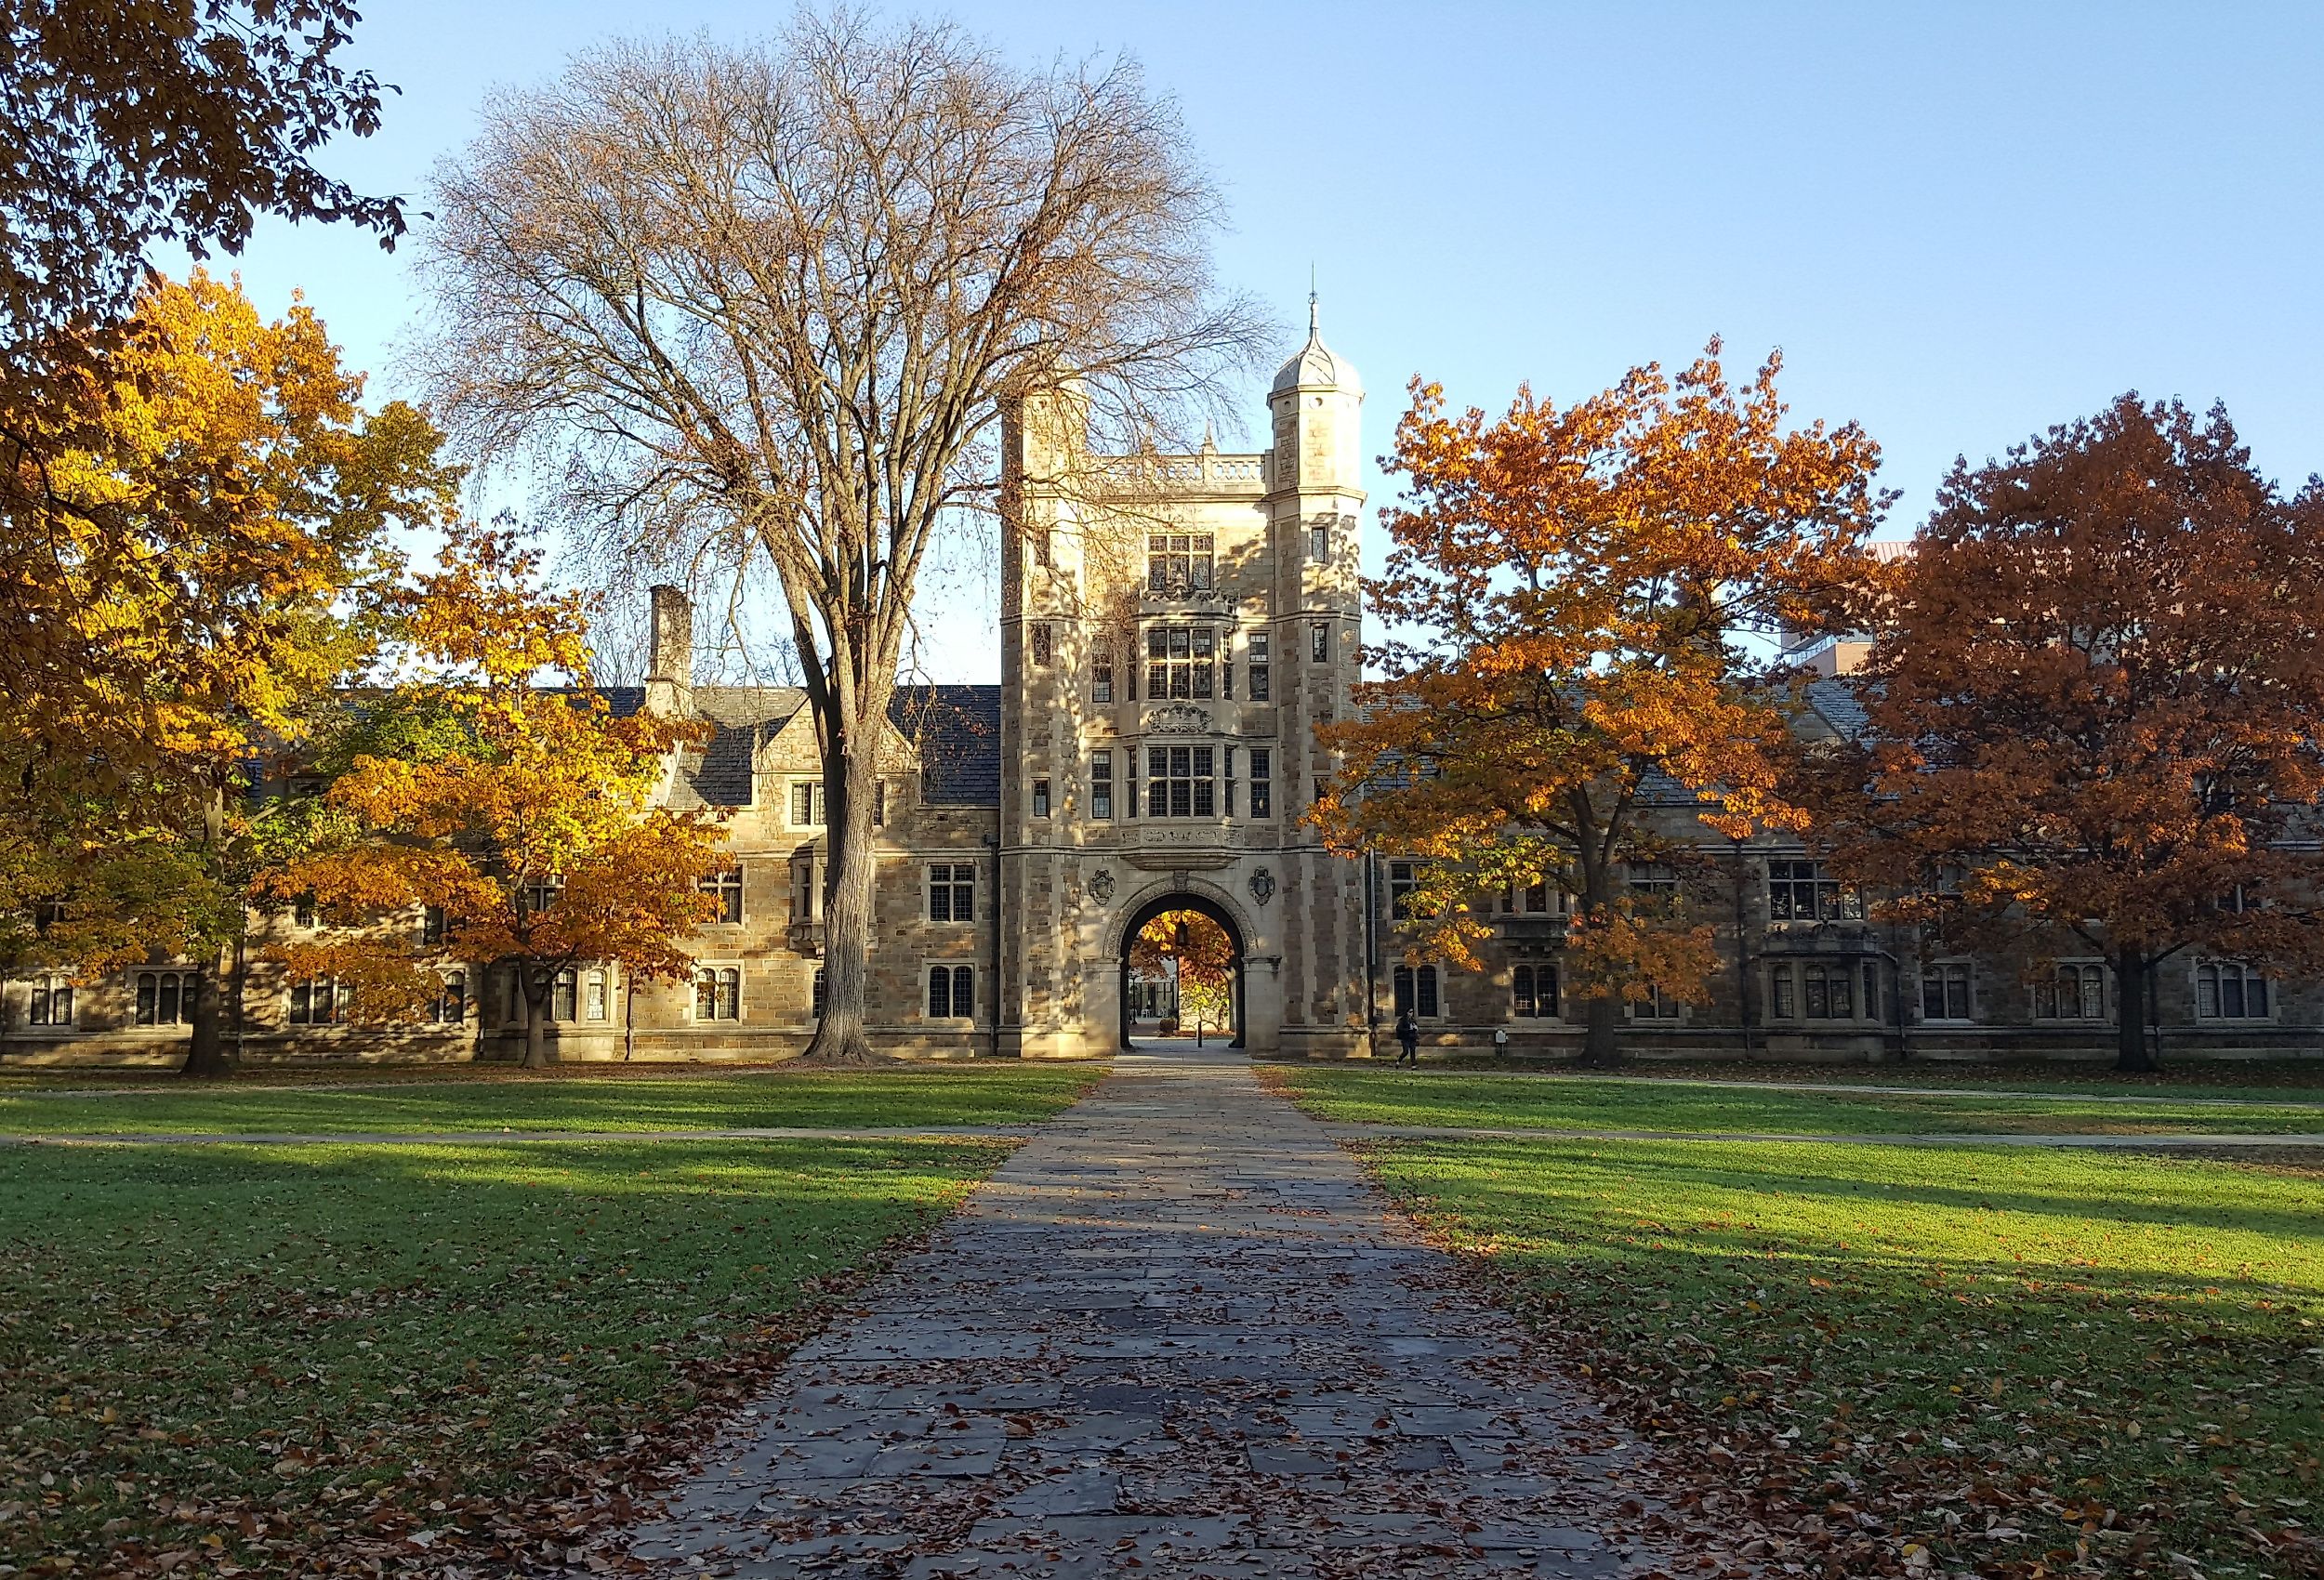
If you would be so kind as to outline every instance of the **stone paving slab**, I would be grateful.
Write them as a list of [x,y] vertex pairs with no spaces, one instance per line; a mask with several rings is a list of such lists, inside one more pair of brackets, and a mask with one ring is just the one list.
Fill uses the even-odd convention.
[[1644,1450],[1528,1351],[1521,1331],[1394,1215],[1322,1126],[1261,1088],[1242,1060],[1187,1053],[1127,1056],[1095,1094],[1037,1131],[929,1245],[865,1292],[847,1318],[800,1348],[656,1521],[628,1533],[626,1551],[655,1574],[940,1580],[946,1576],[1168,1580],[1337,1580],[1380,1574],[1566,1580],[1645,1573],[1667,1559],[1604,1534],[1652,1505],[1632,1484]]

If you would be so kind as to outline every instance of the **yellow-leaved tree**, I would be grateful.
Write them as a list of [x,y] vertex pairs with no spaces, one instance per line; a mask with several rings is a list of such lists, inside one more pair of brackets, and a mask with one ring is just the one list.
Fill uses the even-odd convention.
[[[587,681],[586,600],[544,588],[537,554],[508,529],[462,527],[451,534],[437,565],[400,599],[395,677],[353,710],[311,849],[266,877],[263,887],[275,900],[310,896],[331,930],[286,950],[294,971],[329,975],[351,986],[355,1019],[385,1021],[410,1014],[438,989],[437,960],[503,964],[512,970],[526,1014],[525,1068],[540,1068],[554,1057],[545,1034],[548,997],[560,974],[582,962],[619,965],[633,980],[680,979],[692,973],[684,939],[711,911],[701,884],[723,861],[724,830],[706,812],[676,812],[654,804],[667,756],[700,727],[654,715],[617,716]],[[442,912],[441,944],[396,919],[421,906]]]
[[0,511],[7,544],[0,605],[0,968],[52,964],[90,976],[158,949],[200,962],[188,1073],[210,1073],[225,1064],[226,983],[238,980],[246,885],[279,848],[282,803],[250,796],[270,756],[297,747],[337,687],[368,660],[374,629],[367,614],[400,573],[399,534],[447,518],[460,473],[438,461],[439,437],[416,410],[397,402],[365,415],[360,375],[344,370],[322,323],[303,306],[269,323],[233,283],[195,272],[186,283],[153,282],[105,350],[59,373],[43,402],[8,409]]

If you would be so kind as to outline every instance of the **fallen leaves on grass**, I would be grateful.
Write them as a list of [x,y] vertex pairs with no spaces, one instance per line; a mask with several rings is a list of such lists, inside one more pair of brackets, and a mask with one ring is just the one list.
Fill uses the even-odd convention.
[[[2024,1280],[2017,1297],[2035,1311],[2012,1313],[1974,1279],[1924,1268],[1922,1295],[1961,1351],[1946,1358],[1901,1347],[1894,1382],[1870,1389],[1842,1385],[1832,1345],[1896,1345],[1889,1333],[1853,1328],[1836,1280],[1771,1264],[1735,1301],[1676,1310],[1634,1258],[1593,1270],[1552,1245],[1512,1246],[1508,1227],[1467,1220],[1379,1165],[1393,1149],[1373,1149],[1367,1164],[1478,1285],[1514,1311],[1595,1388],[1611,1413],[1658,1446],[1665,1510],[1647,1511],[1636,1523],[1649,1536],[1679,1541],[1710,1528],[1723,1534],[1712,1569],[1737,1559],[1773,1573],[1925,1579],[1969,1574],[2012,1580],[2089,1575],[2324,1575],[2304,1491],[2319,1481],[2315,1444],[2263,1440],[2251,1389],[2307,1386],[2263,1365],[2251,1381],[2210,1376],[2226,1362],[2231,1336],[2157,1299],[2123,1314],[2154,1336],[2141,1376],[2052,1377],[2040,1388],[2001,1364],[1973,1386],[1948,1363],[2001,1338],[2014,1317],[2042,1324],[2103,1308],[2108,1292],[2069,1283]],[[2157,1439],[2142,1440],[2138,1383],[2196,1367],[2219,1387],[2197,1390],[2216,1418],[2195,1422],[2162,1414]],[[1890,1407],[1886,1389],[1903,1395],[1941,1395],[1975,1430],[1924,1425],[1928,1412]],[[1635,1249],[1659,1250],[1670,1226],[1641,1221]],[[2150,1454],[2160,1449],[2194,1472],[2156,1477]]]

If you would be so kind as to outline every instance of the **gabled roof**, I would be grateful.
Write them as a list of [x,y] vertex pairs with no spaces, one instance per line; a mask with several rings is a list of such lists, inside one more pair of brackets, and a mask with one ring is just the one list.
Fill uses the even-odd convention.
[[891,700],[890,718],[899,731],[915,744],[921,759],[923,800],[929,803],[997,808],[1000,798],[1001,752],[1001,689],[996,685],[899,686]]
[[1855,680],[1843,678],[1829,678],[1811,682],[1805,689],[1810,709],[1845,741],[1860,742],[1869,730],[1869,722]]
[[[675,810],[745,807],[751,803],[756,753],[760,743],[795,715],[806,701],[803,690],[790,687],[696,686],[690,691],[693,709],[714,731],[707,740],[681,753],[667,804]],[[628,717],[643,709],[646,692],[640,686],[604,687],[601,691],[616,717]]]

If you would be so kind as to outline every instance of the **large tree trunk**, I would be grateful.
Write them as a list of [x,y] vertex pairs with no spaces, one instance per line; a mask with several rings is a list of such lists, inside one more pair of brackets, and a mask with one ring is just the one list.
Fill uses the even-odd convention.
[[1618,1038],[1622,1017],[1621,1001],[1618,994],[1608,992],[1586,1000],[1585,1040],[1581,1062],[1591,1068],[1615,1068],[1623,1061]]
[[876,739],[877,722],[862,725],[852,738],[861,749],[839,752],[841,773],[826,775],[827,845],[823,935],[825,1007],[805,1056],[823,1063],[865,1063],[877,1057],[865,1031],[868,994],[867,952],[873,925],[876,865],[872,849],[873,821],[877,794],[877,754],[869,745]]
[[226,1000],[220,985],[232,959],[231,946],[222,944],[215,948],[196,980],[191,1018],[191,1029],[189,1054],[179,1073],[188,1077],[219,1077],[231,1074],[233,1066],[226,1033]]
[[2146,1030],[2148,1000],[2146,963],[2136,951],[2119,951],[2114,963],[2118,990],[2118,1050],[2115,1069],[2127,1073],[2154,1073],[2159,1067],[2147,1044]]
[[547,1038],[548,999],[554,980],[520,965],[519,969],[526,1014],[524,1052],[521,1067],[530,1071],[548,1068],[559,1062],[557,1052]]

